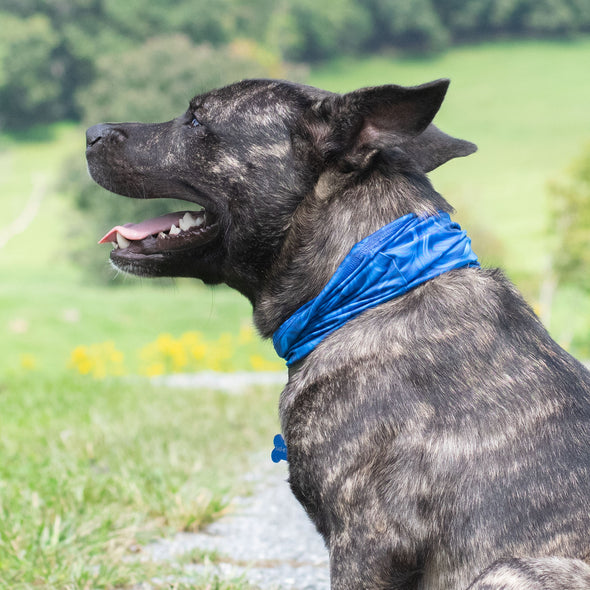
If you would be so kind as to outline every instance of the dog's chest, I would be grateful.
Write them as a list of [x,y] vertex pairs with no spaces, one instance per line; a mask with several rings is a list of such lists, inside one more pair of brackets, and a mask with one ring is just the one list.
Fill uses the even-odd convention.
[[[340,534],[351,536],[358,535],[364,538],[378,536],[384,542],[391,531],[399,528],[400,522],[407,533],[408,543],[413,545],[429,535],[431,522],[425,509],[420,508],[416,498],[430,494],[429,484],[420,472],[420,463],[403,456],[404,451],[398,443],[398,433],[402,429],[388,396],[377,391],[385,386],[361,381],[349,374],[335,374],[303,386],[295,380],[288,385],[281,398],[281,416],[288,449],[291,488],[327,542]],[[417,416],[416,421],[421,421],[425,416]]]

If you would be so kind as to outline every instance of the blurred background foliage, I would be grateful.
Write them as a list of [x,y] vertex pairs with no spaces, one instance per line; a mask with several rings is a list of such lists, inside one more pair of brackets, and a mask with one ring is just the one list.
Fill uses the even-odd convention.
[[[230,72],[277,76],[280,62],[315,62],[347,54],[364,54],[390,48],[416,52],[438,52],[466,41],[513,37],[565,37],[590,30],[590,3],[586,0],[364,0],[250,0],[218,0],[214,2],[203,0],[126,0],[1,0],[0,79],[1,127],[15,129],[62,119],[80,120],[95,115],[105,103],[109,88],[118,88],[112,110],[121,116],[121,103],[141,97],[140,105],[164,104],[154,117],[162,116],[187,94],[185,87],[201,79],[204,86],[218,86]],[[246,56],[230,49],[236,39],[248,39],[252,49]],[[172,88],[171,97],[162,96],[161,85]],[[154,71],[158,73],[158,84],[152,84]]]
[[572,163],[567,173],[562,179],[551,181],[548,186],[550,197],[550,231],[554,239],[552,258],[552,269],[555,282],[574,284],[590,293],[590,145],[588,145]]
[[[89,124],[101,121],[139,120],[144,121],[168,120],[183,111],[190,96],[208,89],[246,77],[273,77],[305,81],[308,68],[346,55],[359,57],[386,51],[410,55],[434,55],[466,42],[526,38],[568,38],[590,31],[590,0],[322,0],[217,0],[149,0],[0,0],[0,131],[21,132],[37,125],[66,120]],[[92,183],[78,161],[72,160],[65,168],[61,187],[75,195],[75,203],[81,217],[73,223],[69,233],[71,254],[93,279],[112,280],[112,273],[104,266],[102,252],[89,250],[84,241],[77,240],[81,229],[102,228],[115,224],[117,220],[136,217],[141,206],[142,216],[154,216],[169,210],[162,203],[137,203],[115,198],[105,208],[99,196],[101,189]],[[479,224],[473,224],[474,231],[482,235],[479,241],[493,262],[502,262],[500,243]]]

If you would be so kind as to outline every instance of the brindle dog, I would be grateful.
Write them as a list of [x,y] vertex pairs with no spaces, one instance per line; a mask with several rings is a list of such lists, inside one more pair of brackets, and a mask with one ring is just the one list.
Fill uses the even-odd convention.
[[[326,338],[291,371],[280,401],[280,415],[289,455],[290,485],[329,547],[333,590],[402,589],[424,590],[590,588],[590,513],[590,372],[554,342],[520,294],[499,270],[463,267],[445,273],[354,318]],[[100,124],[87,131],[87,156],[91,177],[108,190],[133,198],[180,198],[203,208],[109,232],[104,240],[119,241],[110,258],[117,269],[145,276],[187,276],[234,287],[251,301],[259,333],[268,338],[295,311],[319,293],[354,244],[395,219],[409,213],[430,214],[453,209],[432,186],[425,174],[452,158],[474,152],[475,145],[448,136],[431,124],[449,86],[446,79],[411,88],[393,85],[364,89],[341,95],[283,81],[250,80],[195,97],[184,115],[163,124]]]

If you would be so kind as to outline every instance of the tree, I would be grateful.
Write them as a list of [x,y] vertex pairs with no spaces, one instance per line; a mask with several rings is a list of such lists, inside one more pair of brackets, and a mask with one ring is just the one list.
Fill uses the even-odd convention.
[[[590,144],[571,165],[567,177],[561,180],[552,182],[548,186],[550,201],[550,219],[549,232],[552,242],[549,268],[544,277],[541,287],[539,300],[543,322],[548,328],[551,324],[553,300],[559,286],[567,288],[562,291],[572,294],[590,292]],[[572,312],[561,328],[561,341],[586,358],[590,355],[590,341],[588,329],[590,318],[582,305]]]
[[0,126],[13,128],[23,124],[30,124],[43,120],[46,109],[55,110],[55,102],[61,91],[59,83],[56,79],[56,62],[53,58],[59,42],[58,36],[53,31],[49,20],[41,15],[23,18],[7,13],[0,13],[0,20],[2,24],[2,34],[0,38],[0,103],[2,107],[0,114]]
[[575,160],[570,169],[570,173],[567,179],[559,182],[554,182],[549,185],[549,192],[551,199],[551,233],[555,241],[552,258],[553,262],[553,271],[558,281],[564,283],[572,283],[590,292],[590,145],[579,158]]
[[268,75],[267,70],[256,61],[236,55],[227,47],[216,49],[209,45],[194,45],[187,36],[179,34],[153,38],[136,48],[121,54],[107,54],[97,60],[95,81],[78,92],[77,100],[85,121],[90,122],[126,120],[155,121],[172,118],[187,108],[189,99],[196,94],[238,79]]
[[151,37],[178,33],[187,35],[196,43],[204,43],[223,44],[229,42],[236,34],[236,2],[232,0],[217,0],[213,2],[206,0],[177,0],[173,2],[166,0],[127,0],[123,3],[119,0],[102,0],[105,18],[119,31],[138,42],[142,42]]
[[292,0],[285,0],[278,3],[271,16],[268,35],[277,45],[287,59],[313,61],[324,59],[346,53],[351,53],[361,50],[371,35],[371,18],[363,3],[352,0],[300,0],[296,2]]
[[448,43],[450,37],[449,32],[436,11],[434,0],[417,0],[410,2],[403,0],[369,0],[368,4],[373,20],[371,47],[378,49],[384,46],[394,46],[421,51],[435,51],[444,48]]
[[590,0],[400,0],[173,0],[74,0],[1,0],[0,17],[2,32],[0,39],[0,124],[15,128],[67,118],[78,121],[81,116],[79,95],[98,78],[104,79],[104,64],[109,61],[114,65],[127,51],[133,54],[153,37],[182,35],[195,45],[208,44],[218,49],[239,40],[247,40],[283,59],[310,62],[334,58],[346,54],[360,54],[392,47],[415,52],[438,52],[453,42],[497,37],[506,35],[567,37],[578,32],[590,31]]

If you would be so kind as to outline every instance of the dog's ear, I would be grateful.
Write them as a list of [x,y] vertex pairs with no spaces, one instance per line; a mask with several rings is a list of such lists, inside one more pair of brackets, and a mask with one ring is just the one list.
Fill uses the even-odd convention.
[[352,142],[355,151],[395,146],[421,134],[429,125],[438,111],[443,101],[450,82],[447,78],[414,87],[406,87],[391,85],[361,89],[344,95],[341,108],[339,108],[335,118],[335,131],[347,134],[342,140]]
[[315,136],[327,157],[343,157],[361,166],[378,150],[399,147],[425,172],[430,171],[452,158],[467,155],[475,151],[476,145],[446,135],[430,123],[443,102],[449,83],[449,79],[442,79],[414,87],[390,85],[360,89],[344,95],[332,95],[323,99],[314,109],[322,124],[314,126]]
[[443,132],[431,123],[421,134],[407,141],[402,147],[403,150],[418,167],[426,173],[431,171],[453,158],[467,156],[477,151],[477,147],[474,143],[449,136]]

